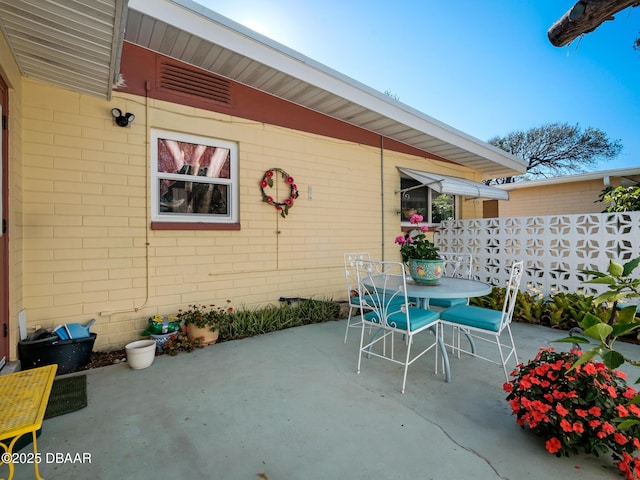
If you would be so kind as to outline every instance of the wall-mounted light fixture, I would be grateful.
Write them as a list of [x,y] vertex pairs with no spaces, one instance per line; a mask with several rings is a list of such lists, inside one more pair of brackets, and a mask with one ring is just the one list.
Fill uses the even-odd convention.
[[121,127],[126,127],[134,120],[135,116],[134,114],[128,112],[123,115],[121,110],[117,108],[112,108],[111,113],[114,118],[117,125]]

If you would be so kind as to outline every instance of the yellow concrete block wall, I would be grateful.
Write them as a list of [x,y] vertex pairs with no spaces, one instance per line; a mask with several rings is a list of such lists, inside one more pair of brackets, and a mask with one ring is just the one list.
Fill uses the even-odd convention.
[[601,180],[589,180],[591,181],[572,182],[561,184],[546,185],[528,188],[520,188],[509,191],[510,201],[499,201],[499,217],[534,216],[540,216],[564,214],[597,213],[601,212],[607,207],[604,203],[596,202],[604,186]]
[[[399,232],[398,166],[453,173],[450,165],[386,151],[382,160],[379,149],[159,101],[118,93],[108,102],[25,79],[24,114],[24,302],[30,327],[97,320],[92,330],[98,334],[96,350],[115,349],[137,338],[151,315],[173,314],[192,303],[223,304],[229,299],[236,308],[275,304],[282,297],[346,298],[342,257],[344,251],[369,250],[375,258],[400,259],[393,240]],[[154,128],[210,137],[238,143],[239,149],[240,179],[240,231],[150,230],[148,133]],[[261,201],[259,182],[266,169],[280,167],[294,177],[300,194],[286,219],[281,218],[275,208]],[[135,120],[128,128],[115,127],[109,111],[114,107],[136,114]],[[386,183],[381,191],[381,161]]]

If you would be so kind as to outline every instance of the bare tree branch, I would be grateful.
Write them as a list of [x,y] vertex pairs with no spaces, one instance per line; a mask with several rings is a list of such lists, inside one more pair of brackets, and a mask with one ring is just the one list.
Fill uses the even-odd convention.
[[613,20],[615,14],[629,7],[635,7],[640,5],[639,0],[580,0],[556,22],[550,28],[547,35],[550,41],[554,46],[559,47],[566,45],[582,34],[588,33],[594,30],[604,22],[608,20]]

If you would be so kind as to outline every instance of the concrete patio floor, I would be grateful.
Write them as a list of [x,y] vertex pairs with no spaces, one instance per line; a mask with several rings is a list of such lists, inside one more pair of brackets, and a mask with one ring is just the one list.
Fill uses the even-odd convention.
[[[433,373],[434,355],[428,354],[410,367],[406,394],[400,394],[402,368],[376,358],[364,359],[360,376],[355,373],[360,332],[352,328],[346,346],[343,342],[345,320],[296,328],[243,340],[223,343],[174,357],[158,356],[150,368],[135,371],[121,364],[88,371],[88,407],[73,413],[46,420],[37,445],[44,458],[57,453],[90,454],[91,463],[40,463],[40,474],[46,479],[227,479],[231,480],[424,479],[564,479],[596,480],[621,478],[609,455],[597,458],[584,455],[561,459],[547,453],[540,438],[518,427],[501,390],[504,379],[501,367],[470,357],[451,358],[452,383]],[[563,332],[525,324],[513,324],[520,359],[531,359],[540,347],[563,336]],[[33,479],[31,465],[17,465],[15,479]],[[638,346],[620,343],[620,349],[636,357]],[[0,475],[7,476],[3,465]]]

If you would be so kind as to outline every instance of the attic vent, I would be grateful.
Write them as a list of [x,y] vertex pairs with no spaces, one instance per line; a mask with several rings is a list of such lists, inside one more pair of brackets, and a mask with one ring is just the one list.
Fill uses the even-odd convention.
[[192,96],[202,100],[207,100],[226,105],[231,105],[231,82],[221,77],[205,71],[180,64],[176,64],[162,60],[159,64],[159,87],[164,90],[168,90],[174,93]]

